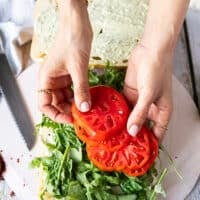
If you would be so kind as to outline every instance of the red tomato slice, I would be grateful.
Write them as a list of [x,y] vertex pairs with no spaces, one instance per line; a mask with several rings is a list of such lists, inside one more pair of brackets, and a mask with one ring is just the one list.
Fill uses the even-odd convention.
[[153,135],[155,134],[151,134],[149,135],[150,149],[150,155],[149,159],[146,163],[145,165],[140,168],[137,169],[126,167],[123,171],[126,175],[131,176],[140,176],[145,174],[150,168],[154,162],[158,155],[158,151],[159,147],[158,142],[155,136]]
[[75,132],[79,139],[84,142],[90,141],[91,139],[89,134],[87,134],[87,133],[75,120],[74,125]]
[[98,146],[91,146],[87,144],[86,146],[86,150],[89,160],[92,161],[95,166],[104,171],[114,171],[115,169],[114,164],[115,162],[118,158],[117,152],[110,152],[104,149],[98,148]]
[[95,86],[90,89],[91,98],[92,106],[89,112],[83,113],[78,110],[74,103],[72,106],[72,114],[75,121],[77,121],[80,126],[83,127],[90,137],[96,140],[103,140],[108,138],[121,132],[121,131],[125,126],[128,118],[129,110],[128,106],[125,100],[121,94],[114,89],[110,87],[106,86]]
[[145,165],[149,158],[150,153],[149,140],[148,136],[149,132],[146,127],[142,127],[141,131],[138,133],[136,137],[133,137],[129,136],[129,140],[128,144],[124,145],[122,149],[118,152],[120,159],[116,161],[115,166],[116,170],[122,170],[128,166],[131,169],[138,169]]
[[129,142],[131,138],[130,137],[130,136],[126,130],[122,130],[122,132],[106,140],[100,141],[97,143],[95,144],[97,145],[101,148],[111,152],[114,152],[119,150],[125,147]]
[[[95,165],[102,170],[109,171],[115,170],[116,171],[122,171],[127,167],[132,170],[140,169],[141,168],[149,161],[150,151],[149,139],[148,134],[152,134],[146,127],[142,127],[141,131],[136,135],[138,136],[134,137],[129,136],[127,130],[123,130],[122,134],[127,135],[127,140],[125,140],[124,144],[120,146],[120,148],[115,147],[111,148],[106,144],[109,144],[109,142],[104,145],[94,144],[95,145],[87,144],[86,150],[89,158],[94,164]],[[115,151],[112,150],[115,149]]]
[[131,138],[128,145],[124,147],[123,152],[129,164],[128,166],[132,169],[138,169],[140,168],[149,160],[150,152],[149,136],[147,135],[151,134],[149,130],[144,126],[143,126],[140,131],[137,135],[136,137],[131,137]]
[[116,151],[122,148],[129,143],[130,137],[127,131],[123,131],[115,136],[114,136],[109,139],[104,140],[100,141],[98,140],[94,140],[94,138],[90,138],[92,137],[76,122],[74,122],[74,124],[75,132],[79,139],[84,142],[90,145],[94,146],[98,146],[98,147],[106,150],[111,152]]

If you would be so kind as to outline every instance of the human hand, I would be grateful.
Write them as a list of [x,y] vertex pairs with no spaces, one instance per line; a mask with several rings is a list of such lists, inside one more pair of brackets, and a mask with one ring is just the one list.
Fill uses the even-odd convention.
[[[59,29],[54,43],[48,55],[44,64],[40,67],[39,74],[39,92],[38,96],[39,108],[43,113],[56,122],[63,123],[72,122],[71,109],[71,103],[74,97],[76,105],[83,112],[90,110],[90,100],[88,80],[88,67],[92,38],[92,31],[88,16],[86,2],[84,1],[75,0],[71,1],[68,1],[60,1],[59,7],[60,11],[59,22]],[[74,96],[71,88],[73,82]]]
[[161,139],[165,131],[166,131],[172,110],[172,96],[171,92],[172,88],[171,84],[172,74],[172,52],[157,52],[141,44],[135,48],[130,56],[126,75],[125,80],[124,91],[123,89],[124,94],[127,99],[134,107],[129,117],[127,124],[127,128],[131,136],[135,136],[147,118],[154,122],[153,130],[157,138]]

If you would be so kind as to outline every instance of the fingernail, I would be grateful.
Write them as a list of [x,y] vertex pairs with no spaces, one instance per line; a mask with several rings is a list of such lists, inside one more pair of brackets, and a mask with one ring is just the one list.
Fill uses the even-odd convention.
[[129,128],[129,131],[128,131],[131,136],[136,136],[138,132],[139,128],[137,127],[139,126],[133,125]]
[[81,112],[85,112],[89,111],[90,107],[89,103],[87,102],[82,102],[80,106],[80,108]]

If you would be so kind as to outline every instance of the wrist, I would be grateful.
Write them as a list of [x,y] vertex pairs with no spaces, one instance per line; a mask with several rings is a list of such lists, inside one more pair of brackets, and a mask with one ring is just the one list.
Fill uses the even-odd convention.
[[[133,50],[132,56],[133,61],[137,60],[138,64],[141,61],[142,63],[141,59],[144,58],[148,61],[148,65],[147,66],[155,68],[156,70],[161,67],[163,69],[167,68],[170,69],[171,69],[173,61],[174,50],[169,51],[167,50],[160,51],[160,49],[154,46],[155,47],[149,47],[148,44],[140,42],[137,47]],[[136,59],[140,58],[139,59],[139,60]]]
[[57,4],[59,8],[60,10],[61,8],[61,10],[66,8],[67,7],[73,8],[77,6],[87,6],[88,2],[87,0],[57,0]]
[[70,18],[72,15],[83,16],[87,13],[87,0],[58,0],[59,17],[59,19],[61,23],[66,22],[66,20]]
[[142,38],[140,42],[143,45],[152,51],[152,52],[164,54],[172,54],[174,51],[176,45],[178,34],[174,27],[169,27],[168,30],[145,30]]

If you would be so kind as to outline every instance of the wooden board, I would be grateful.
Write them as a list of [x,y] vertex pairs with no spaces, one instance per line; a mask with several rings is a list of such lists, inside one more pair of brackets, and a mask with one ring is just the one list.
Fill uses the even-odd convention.
[[[197,102],[196,102],[200,109],[200,36],[199,38],[200,32],[200,1],[198,0],[192,0],[190,4],[190,7],[187,14],[186,19],[186,30],[188,39],[189,53],[191,62],[192,72],[194,87],[195,96]],[[199,178],[195,186],[191,192],[185,200],[200,200],[200,175]]]
[[188,51],[186,43],[185,32],[183,27],[182,30],[178,39],[175,51],[174,60],[174,66],[173,70],[174,74],[187,90],[190,94],[192,98],[193,96],[193,90],[191,77],[189,60],[188,57]]
[[194,80],[195,84],[194,83],[196,95],[196,99],[198,106],[200,106],[200,9],[194,9],[190,8],[188,11],[186,19],[186,24],[188,36],[189,46],[191,58],[192,63]]

